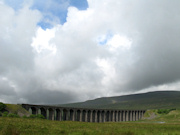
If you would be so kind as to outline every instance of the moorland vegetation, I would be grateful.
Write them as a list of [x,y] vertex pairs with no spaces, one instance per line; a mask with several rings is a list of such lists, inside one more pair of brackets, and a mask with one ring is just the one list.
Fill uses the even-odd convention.
[[[6,108],[2,108],[5,110],[7,109],[10,112],[4,111],[2,114],[6,112],[6,116],[1,115],[0,120],[0,134],[3,135],[42,135],[46,134],[51,135],[62,135],[60,134],[67,135],[122,135],[179,135],[180,133],[180,110],[176,109],[166,109],[162,110],[162,109],[147,110],[144,116],[144,118],[138,121],[124,122],[120,122],[90,123],[81,122],[63,121],[53,121],[47,120],[43,118],[39,115],[27,115],[27,111],[25,116],[21,116],[18,115],[20,111],[21,113],[23,109],[24,108],[20,108],[19,105],[6,105]],[[13,110],[18,113],[15,116],[18,116],[19,117],[14,117],[14,113],[12,116],[12,114]],[[18,109],[17,108],[19,108],[19,112]]]

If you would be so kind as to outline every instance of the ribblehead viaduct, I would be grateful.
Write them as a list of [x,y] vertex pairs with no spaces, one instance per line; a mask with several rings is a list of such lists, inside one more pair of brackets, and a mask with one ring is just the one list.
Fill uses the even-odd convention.
[[22,104],[22,107],[29,111],[30,113],[35,114],[42,114],[45,118],[50,120],[65,121],[73,121],[92,122],[112,122],[131,121],[136,121],[142,118],[145,112],[145,110],[125,110],[107,109],[94,109],[72,108],[64,107],[52,106],[38,105],[26,104]]

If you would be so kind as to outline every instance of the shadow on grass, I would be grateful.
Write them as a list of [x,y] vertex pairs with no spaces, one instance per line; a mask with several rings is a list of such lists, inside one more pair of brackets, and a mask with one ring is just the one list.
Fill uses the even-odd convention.
[[17,129],[18,128],[10,124],[6,126],[1,130],[0,134],[3,135],[20,135],[20,131]]

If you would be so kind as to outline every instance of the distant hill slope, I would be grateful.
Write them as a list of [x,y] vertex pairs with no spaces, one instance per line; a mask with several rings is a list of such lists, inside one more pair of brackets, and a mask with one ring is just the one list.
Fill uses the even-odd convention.
[[14,104],[6,104],[6,109],[9,113],[13,113],[17,114],[22,117],[23,116],[25,115],[28,116],[31,114],[20,105]]
[[129,95],[113,97],[104,97],[92,100],[90,100],[83,102],[69,104],[59,105],[60,106],[72,107],[91,108],[98,108],[117,109],[167,109],[176,108],[180,109],[180,91],[158,91],[154,92],[151,92],[140,94]]

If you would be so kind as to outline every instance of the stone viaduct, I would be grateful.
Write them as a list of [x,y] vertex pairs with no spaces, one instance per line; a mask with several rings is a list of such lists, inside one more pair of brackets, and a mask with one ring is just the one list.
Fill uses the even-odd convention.
[[26,104],[22,104],[22,107],[29,111],[30,113],[35,114],[42,114],[45,118],[50,120],[65,121],[73,121],[92,122],[112,122],[131,121],[136,121],[142,118],[145,112],[145,110],[127,110],[109,109],[96,109],[80,108],[76,108],[62,107],[54,106],[38,105]]

